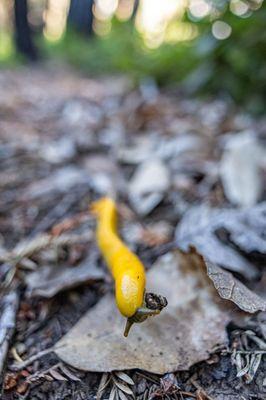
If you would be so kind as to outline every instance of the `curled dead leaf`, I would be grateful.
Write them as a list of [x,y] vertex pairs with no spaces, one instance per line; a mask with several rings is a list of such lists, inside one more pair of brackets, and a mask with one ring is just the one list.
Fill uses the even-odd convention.
[[248,254],[255,252],[262,254],[266,254],[266,241],[263,235],[263,229],[265,229],[265,219],[266,201],[256,206],[244,210],[211,208],[205,205],[193,207],[186,213],[177,227],[176,232],[176,243],[178,247],[185,252],[189,251],[190,246],[194,246],[198,252],[211,262],[232,271],[240,274],[248,280],[258,278],[259,272],[255,266],[245,258],[242,254]]
[[260,311],[266,311],[266,301],[255,293],[249,289],[229,272],[222,269],[213,263],[212,263],[205,259],[205,263],[207,268],[207,273],[209,277],[212,281],[220,296],[224,299],[229,300],[236,304],[239,308],[246,312],[250,313],[254,313]]
[[255,313],[259,311],[266,311],[266,301],[261,297],[251,290],[236,278],[234,277],[232,273],[221,268],[219,266],[198,254],[195,248],[191,247],[189,253],[183,254],[183,260],[188,270],[191,266],[205,270],[208,276],[212,282],[219,295],[223,299],[228,300],[237,305],[239,309],[249,313]]

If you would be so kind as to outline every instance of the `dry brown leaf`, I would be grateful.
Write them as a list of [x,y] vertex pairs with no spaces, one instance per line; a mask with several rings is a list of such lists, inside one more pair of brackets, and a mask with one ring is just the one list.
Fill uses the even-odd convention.
[[[263,233],[263,226],[265,230],[265,214],[266,202],[251,208],[243,210],[229,209],[220,209],[210,208],[205,205],[192,207],[186,214],[176,228],[176,241],[178,248],[184,251],[188,251],[190,246],[194,246],[198,252],[212,262],[234,272],[239,273],[248,279],[253,279],[258,277],[258,271],[255,266],[248,261],[238,250],[245,254],[249,254],[253,252],[257,252],[262,254],[266,254],[266,242]],[[224,235],[222,240],[218,233],[222,231],[228,236]]]
[[221,305],[222,301],[202,268],[188,270],[180,264],[178,252],[167,254],[160,258],[147,277],[150,286],[146,289],[162,294],[167,297],[169,303],[167,308],[160,315],[145,322],[134,326],[128,338],[123,338],[123,331],[125,320],[119,313],[116,307],[113,295],[107,295],[93,308],[86,313],[80,320],[55,346],[55,352],[62,360],[76,368],[83,370],[104,372],[117,370],[140,369],[160,374],[171,371],[188,369],[193,364],[209,357],[209,353],[218,345],[223,345],[227,343],[225,328],[230,319],[229,313]]

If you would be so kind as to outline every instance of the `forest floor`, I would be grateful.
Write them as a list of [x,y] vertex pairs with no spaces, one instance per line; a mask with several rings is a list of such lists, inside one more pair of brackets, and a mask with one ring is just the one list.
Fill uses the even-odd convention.
[[[146,80],[137,89],[124,77],[87,78],[67,67],[49,65],[0,71],[0,282],[0,373],[2,377],[2,399],[7,400],[15,399],[48,400],[108,398],[174,399],[245,400],[266,399],[266,342],[265,289],[266,275],[262,265],[265,261],[265,203],[262,204],[265,166],[261,160],[265,118],[254,119],[223,100],[203,101],[185,97],[175,89],[159,90],[152,80]],[[154,263],[168,263],[176,248],[183,252],[191,244],[212,263],[215,273],[197,272],[210,282],[199,289],[190,278],[176,292],[182,304],[174,305],[182,316],[177,325],[168,318],[170,334],[153,333],[159,352],[154,362],[144,348],[140,366],[131,357],[133,370],[125,353],[120,354],[119,339],[110,332],[98,343],[96,338],[86,360],[75,358],[75,347],[67,349],[65,354],[50,352],[37,354],[51,348],[98,303],[98,315],[88,314],[96,331],[103,329],[97,322],[105,312],[102,298],[112,292],[112,280],[100,257],[94,238],[95,221],[88,207],[93,200],[107,194],[117,197],[121,215],[121,235],[143,261],[152,275]],[[199,224],[203,211],[201,207],[231,213],[220,219],[209,215],[198,237],[189,231]],[[241,296],[224,293],[226,277],[241,291]],[[132,328],[131,336],[139,332],[139,341],[145,341],[149,324],[145,322],[141,328]],[[201,290],[200,300],[191,297],[187,288]],[[179,359],[175,361],[172,331],[176,336]],[[223,285],[216,284],[214,274],[219,270]],[[188,223],[184,216],[192,211],[198,213]],[[112,370],[123,370],[126,374],[104,373]],[[184,229],[192,238],[186,244]],[[23,363],[35,354],[39,355],[29,363]],[[172,356],[174,366],[169,365]],[[97,358],[102,351],[105,356]]]

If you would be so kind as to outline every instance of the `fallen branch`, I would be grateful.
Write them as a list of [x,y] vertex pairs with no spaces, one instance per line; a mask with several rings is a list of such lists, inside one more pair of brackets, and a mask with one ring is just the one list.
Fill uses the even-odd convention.
[[16,322],[16,315],[19,303],[19,298],[18,293],[15,289],[7,294],[2,298],[2,310],[0,318],[0,377],[3,376],[3,372],[6,359],[9,347],[10,342],[13,335],[14,330]]

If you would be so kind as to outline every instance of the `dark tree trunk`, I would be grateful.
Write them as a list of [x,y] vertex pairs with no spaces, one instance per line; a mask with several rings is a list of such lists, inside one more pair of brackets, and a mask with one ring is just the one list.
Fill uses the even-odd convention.
[[31,30],[28,21],[27,15],[28,11],[28,7],[27,0],[14,0],[14,8],[15,30],[15,39],[17,51],[25,56],[29,59],[33,61],[37,59],[37,52],[32,40]]
[[139,4],[139,0],[134,0],[134,4],[132,13],[131,18],[133,20],[135,20],[136,15],[138,10]]
[[70,5],[68,16],[68,27],[73,30],[88,36],[92,35],[93,31],[93,6],[94,0],[71,0]]

